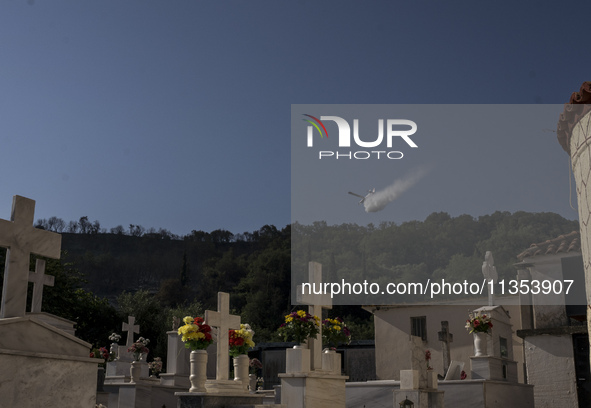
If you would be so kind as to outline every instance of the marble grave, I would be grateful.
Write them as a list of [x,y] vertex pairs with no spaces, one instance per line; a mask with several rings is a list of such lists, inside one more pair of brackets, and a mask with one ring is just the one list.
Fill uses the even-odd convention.
[[[292,349],[286,349],[286,373],[279,375],[281,382],[281,404],[291,408],[323,408],[329,406],[336,408],[345,407],[345,382],[349,377],[341,375],[341,356],[337,353],[322,353],[322,335],[321,330],[316,339],[308,339],[306,343],[310,346],[309,353],[290,353],[290,351],[303,351]],[[309,313],[322,319],[322,309],[331,307],[332,302],[328,296],[324,295],[305,294],[299,286],[298,303],[305,303],[309,305]],[[310,283],[316,283],[317,287],[322,284],[322,264],[310,261],[308,270]]]
[[[14,196],[10,221],[0,219],[0,246],[7,248],[7,252],[0,310],[0,365],[13,369],[0,371],[0,401],[2,406],[26,408],[50,407],[94,408],[96,402],[97,360],[89,357],[90,344],[73,336],[73,322],[41,312],[42,300],[42,285],[50,283],[51,278],[44,278],[44,262],[37,262],[36,271],[31,274],[29,270],[30,254],[56,259],[60,259],[61,235],[33,228],[35,201],[21,196]],[[26,313],[28,279],[34,280],[34,296],[31,315]],[[63,331],[59,326],[69,329]]]

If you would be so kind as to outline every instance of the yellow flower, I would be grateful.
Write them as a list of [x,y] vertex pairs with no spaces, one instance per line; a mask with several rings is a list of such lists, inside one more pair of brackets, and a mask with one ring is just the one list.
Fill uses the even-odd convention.
[[293,321],[293,317],[289,316],[288,317],[287,315],[285,320],[288,324],[289,323]]
[[194,319],[190,316],[186,316],[183,318],[183,322],[186,324],[190,324]]
[[339,326],[334,326],[334,330],[336,331],[340,331],[341,329],[341,327]]
[[299,310],[298,309],[297,314],[299,317],[304,317],[306,316],[306,312],[303,311],[303,310]]

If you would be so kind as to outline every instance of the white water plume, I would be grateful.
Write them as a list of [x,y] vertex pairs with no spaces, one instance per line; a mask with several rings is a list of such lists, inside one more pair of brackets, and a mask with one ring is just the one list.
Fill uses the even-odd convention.
[[363,202],[366,212],[375,212],[380,211],[385,208],[387,204],[397,199],[407,190],[418,182],[423,177],[428,173],[427,169],[422,168],[417,171],[402,178],[395,180],[394,183],[382,190],[377,191],[374,193],[367,196]]

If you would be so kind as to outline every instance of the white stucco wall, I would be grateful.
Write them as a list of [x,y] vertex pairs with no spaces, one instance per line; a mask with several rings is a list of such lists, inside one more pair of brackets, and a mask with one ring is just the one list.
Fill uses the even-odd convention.
[[[441,321],[449,321],[449,331],[454,336],[451,345],[451,359],[465,363],[464,370],[470,379],[470,356],[474,356],[473,343],[473,336],[467,332],[464,326],[469,312],[478,307],[467,305],[438,305],[434,306],[382,307],[378,310],[367,308],[374,313],[376,353],[376,370],[377,378],[381,380],[400,380],[400,370],[410,369],[410,317],[427,316],[427,340],[424,344],[425,348],[430,350],[432,354],[431,365],[438,374],[443,374],[443,360],[442,343],[438,339],[438,333],[441,329]],[[515,335],[516,329],[520,327],[519,307],[515,305],[504,306],[512,318],[513,330],[513,357],[517,362],[519,383],[524,381],[523,358],[523,341]]]

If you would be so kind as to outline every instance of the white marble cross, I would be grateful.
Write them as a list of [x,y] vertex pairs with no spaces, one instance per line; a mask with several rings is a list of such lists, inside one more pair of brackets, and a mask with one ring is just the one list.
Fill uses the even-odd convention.
[[[496,284],[498,280],[498,276],[491,251],[487,251],[485,255],[485,260],[482,266],[482,272],[485,278],[486,279],[493,282],[493,284]],[[494,306],[494,293],[491,289],[490,283],[487,281],[488,299],[488,306]]]
[[229,299],[229,293],[218,292],[218,300],[217,311],[205,310],[205,324],[217,328],[217,350],[216,373],[216,380],[228,380],[229,364],[229,330],[233,329],[237,330],[240,329],[241,320],[240,316],[230,314]]
[[140,326],[134,324],[135,322],[135,317],[133,316],[128,316],[128,323],[123,322],[122,327],[122,331],[127,332],[127,336],[126,347],[129,347],[128,348],[132,346],[134,342],[134,333],[139,334],[139,330]]
[[41,312],[42,301],[43,291],[43,286],[54,286],[54,276],[49,275],[45,275],[45,268],[46,264],[45,260],[41,259],[36,259],[36,265],[35,272],[29,272],[29,276],[28,280],[33,283],[33,291],[31,307],[31,313],[37,313]]
[[24,317],[26,310],[30,253],[45,257],[59,259],[61,247],[61,235],[48,231],[33,228],[35,201],[21,196],[14,196],[10,221],[0,219],[0,247],[7,247],[7,252],[0,310],[0,318],[19,317]]
[[305,290],[303,285],[298,285],[297,299],[297,303],[307,304],[310,314],[319,317],[320,321],[319,332],[316,339],[308,339],[308,345],[310,349],[312,370],[318,370],[322,368],[322,309],[332,309],[332,300],[329,294],[324,293],[316,294],[313,292],[319,292],[322,285],[322,264],[315,262],[309,262],[309,282],[312,290],[308,291],[308,285],[306,285]]

